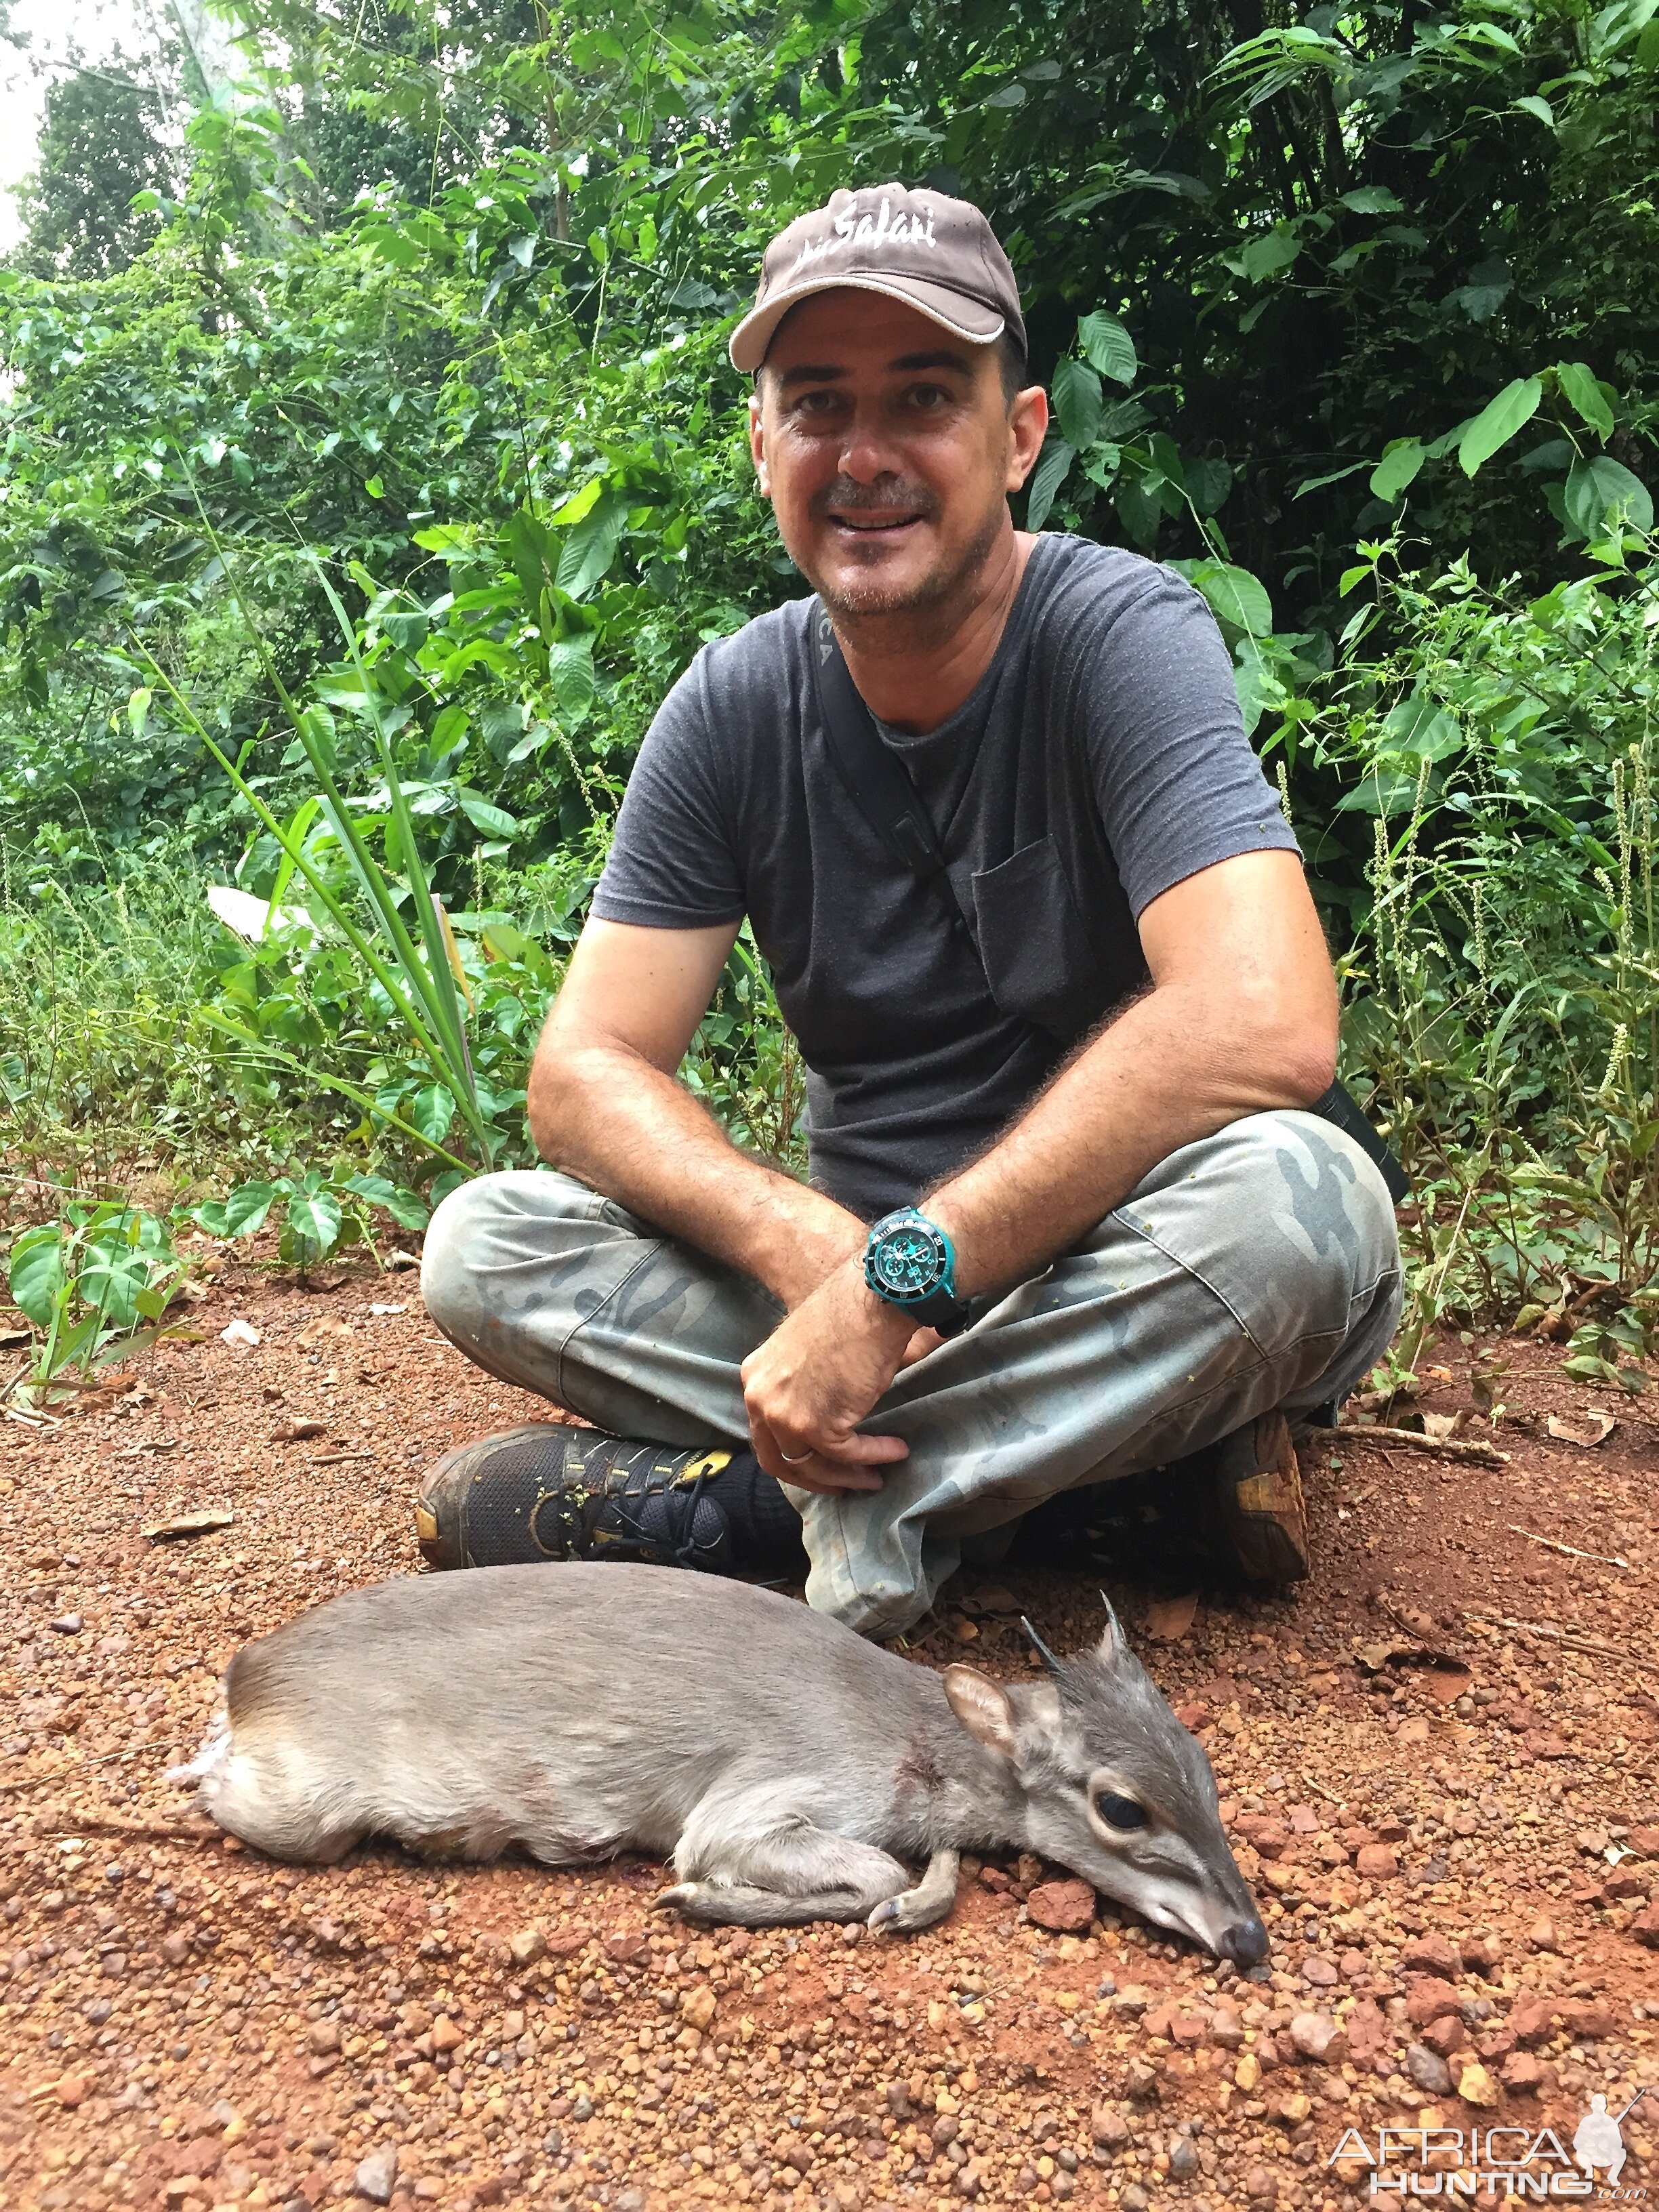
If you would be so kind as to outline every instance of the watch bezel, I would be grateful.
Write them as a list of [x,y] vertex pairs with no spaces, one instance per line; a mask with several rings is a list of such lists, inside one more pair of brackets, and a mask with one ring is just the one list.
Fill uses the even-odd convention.
[[[873,1224],[869,1233],[864,1263],[866,1279],[873,1293],[886,1302],[902,1308],[912,1308],[945,1291],[948,1296],[954,1256],[945,1233],[916,1208],[900,1209]],[[914,1288],[902,1287],[888,1279],[880,1264],[883,1253],[903,1237],[922,1239],[933,1262],[927,1281]]]

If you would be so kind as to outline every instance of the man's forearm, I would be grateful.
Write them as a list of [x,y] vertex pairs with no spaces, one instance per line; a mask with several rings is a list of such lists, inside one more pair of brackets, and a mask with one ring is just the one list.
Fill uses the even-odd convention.
[[964,1297],[1012,1284],[1034,1273],[1118,1205],[1162,1158],[1248,1114],[1310,1103],[1331,1079],[1299,1029],[1277,1036],[1271,1023],[1220,1024],[1213,992],[1195,985],[1156,988],[1089,1043],[989,1152],[937,1188],[922,1205],[950,1235],[957,1252],[957,1285]]
[[687,1243],[757,1279],[792,1309],[864,1242],[865,1224],[840,1205],[737,1149],[680,1083],[626,1047],[592,1045],[561,1048],[532,1071],[529,1111],[532,1134],[542,1156]]

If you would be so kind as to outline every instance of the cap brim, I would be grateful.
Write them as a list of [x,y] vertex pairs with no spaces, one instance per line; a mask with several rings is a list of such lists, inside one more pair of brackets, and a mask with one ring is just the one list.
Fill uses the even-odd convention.
[[901,276],[879,281],[866,276],[825,273],[788,288],[751,311],[732,332],[728,350],[734,368],[750,374],[761,366],[780,322],[799,301],[824,291],[853,289],[884,295],[915,307],[959,338],[981,347],[994,343],[1007,328],[1005,319],[992,309],[945,286]]

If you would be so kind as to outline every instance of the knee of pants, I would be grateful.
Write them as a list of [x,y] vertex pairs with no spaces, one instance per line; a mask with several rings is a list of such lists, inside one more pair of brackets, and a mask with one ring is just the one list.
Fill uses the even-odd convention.
[[1401,1261],[1393,1203],[1377,1168],[1360,1146],[1335,1126],[1310,1113],[1286,1110],[1249,1116],[1221,1133],[1241,1200],[1233,1224],[1235,1249],[1257,1274],[1256,1299],[1277,1308],[1278,1334],[1288,1324],[1295,1335],[1340,1340],[1376,1308],[1378,1287],[1398,1280]]
[[465,1330],[477,1313],[479,1271],[501,1255],[503,1241],[520,1242],[514,1233],[532,1212],[545,1212],[556,1200],[556,1188],[567,1179],[532,1170],[508,1170],[480,1176],[457,1186],[439,1205],[428,1224],[423,1244],[421,1284],[423,1302],[432,1320],[449,1335]]

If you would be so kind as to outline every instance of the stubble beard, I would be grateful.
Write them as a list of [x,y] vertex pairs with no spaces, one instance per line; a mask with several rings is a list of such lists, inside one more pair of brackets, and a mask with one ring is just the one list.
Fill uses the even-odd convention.
[[[975,581],[985,568],[1002,527],[1004,510],[1000,507],[988,513],[957,559],[948,565],[941,562],[907,586],[895,586],[872,573],[866,583],[854,579],[850,584],[808,575],[833,619],[853,634],[866,633],[868,650],[908,651],[949,633],[966,613]],[[894,617],[910,618],[896,623]]]

